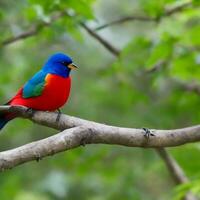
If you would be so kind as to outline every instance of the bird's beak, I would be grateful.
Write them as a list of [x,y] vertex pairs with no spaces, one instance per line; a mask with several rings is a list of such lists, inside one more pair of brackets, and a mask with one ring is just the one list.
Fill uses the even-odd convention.
[[78,68],[77,65],[76,65],[73,63],[72,63],[68,65],[68,69],[69,68],[73,70]]

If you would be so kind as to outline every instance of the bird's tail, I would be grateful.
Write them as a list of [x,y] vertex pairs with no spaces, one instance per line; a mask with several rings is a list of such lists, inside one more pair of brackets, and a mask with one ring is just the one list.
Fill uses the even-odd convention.
[[11,120],[15,118],[15,115],[12,113],[0,113],[0,130]]
[[9,120],[7,120],[6,114],[1,114],[0,117],[0,130],[4,127]]

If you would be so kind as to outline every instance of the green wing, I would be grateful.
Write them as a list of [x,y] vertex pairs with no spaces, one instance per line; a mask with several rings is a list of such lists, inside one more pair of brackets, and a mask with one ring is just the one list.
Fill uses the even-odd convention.
[[40,71],[34,75],[29,81],[27,81],[23,88],[23,97],[25,98],[29,98],[39,96],[41,95],[45,87],[45,83],[46,83],[45,79],[47,75],[48,74],[42,71]]

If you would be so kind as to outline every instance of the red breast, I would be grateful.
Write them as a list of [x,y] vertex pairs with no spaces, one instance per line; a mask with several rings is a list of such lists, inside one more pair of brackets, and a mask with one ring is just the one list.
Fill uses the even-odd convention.
[[21,105],[38,110],[45,110],[52,111],[57,109],[61,107],[65,104],[68,99],[70,93],[71,83],[71,79],[70,77],[64,78],[60,76],[52,74],[49,74],[45,79],[46,83],[44,87],[44,89],[41,95],[36,97],[26,98],[22,98],[22,93],[23,89],[21,88],[16,95],[16,96],[13,97],[9,103],[11,105]]

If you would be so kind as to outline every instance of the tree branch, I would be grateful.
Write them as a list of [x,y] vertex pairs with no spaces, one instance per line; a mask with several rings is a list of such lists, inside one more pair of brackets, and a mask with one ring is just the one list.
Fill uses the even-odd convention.
[[18,35],[13,37],[8,38],[1,42],[1,45],[4,46],[8,45],[17,41],[25,39],[31,37],[35,35],[44,28],[50,26],[52,23],[65,16],[67,16],[66,13],[67,12],[62,11],[64,12],[61,12],[57,13],[50,18],[49,22],[42,21],[37,25],[34,26],[29,30]]
[[[165,10],[164,14],[158,19],[157,17],[141,16],[127,16],[110,22],[100,26],[95,29],[96,30],[100,30],[109,26],[110,26],[122,23],[129,21],[135,20],[144,21],[157,21],[161,18],[167,16],[169,16],[175,13],[179,12],[188,7],[192,5],[192,3],[191,2],[187,2],[182,4]],[[51,17],[49,22],[45,22],[43,21],[37,25],[36,25],[29,30],[18,35],[13,37],[8,38],[1,42],[1,45],[4,46],[13,43],[17,41],[31,37],[35,35],[44,28],[49,26],[55,21],[65,16],[68,16],[69,18],[69,14],[65,11],[62,11],[57,13]],[[88,33],[94,37],[99,40],[102,40],[102,38],[98,36],[95,32],[91,31],[84,23],[80,23],[80,24]],[[119,55],[119,50],[118,50],[111,46],[103,39],[104,40],[100,42],[105,46],[107,46],[107,49],[111,49],[111,51],[116,52],[113,54]]]
[[160,60],[156,63],[155,62],[155,66],[154,64],[151,68],[148,68],[145,72],[149,74],[154,73],[158,71],[159,71],[166,66],[167,62],[168,61],[162,59]]
[[192,1],[188,1],[188,2],[183,3],[174,7],[169,8],[167,9],[168,8],[165,9],[164,16],[169,16],[181,11],[184,10],[184,9],[189,7],[192,6],[193,1],[192,3]]
[[[163,160],[171,175],[177,185],[182,184],[190,182],[189,181],[181,167],[178,164],[174,158],[168,153],[166,149],[162,148],[157,148],[155,149]],[[189,192],[185,195],[184,200],[197,200],[197,198],[190,192]]]
[[187,183],[188,182],[188,178],[185,175],[183,171],[177,163],[173,158],[173,157],[169,155],[167,151],[163,148],[156,148],[156,150],[165,163],[167,167],[171,173],[172,176],[176,183],[177,184]]
[[[58,124],[55,122],[57,115],[50,113],[37,112],[37,115],[31,118],[33,121],[58,129],[64,129],[70,127],[77,126],[77,128],[73,128],[65,131],[49,138],[25,145],[21,147],[11,150],[0,153],[0,170],[11,168],[18,165],[35,159],[38,160],[46,156],[52,155],[61,151],[67,150],[71,148],[74,148],[86,143],[84,134],[82,137],[82,133],[86,133],[91,131],[93,129],[84,127],[78,127],[83,124],[88,123],[95,126],[100,124],[68,116],[64,116],[68,122],[68,123],[60,121]],[[17,41],[23,39],[30,37],[36,34],[43,28],[50,25],[54,21],[65,15],[67,13],[62,13],[54,18],[52,18],[49,23],[42,22],[40,25],[34,27],[28,31],[19,35],[15,37],[12,37],[4,41],[3,41],[2,45],[6,45]],[[92,36],[100,42],[105,47],[112,53],[116,56],[119,56],[120,52],[108,42],[84,24],[80,23],[83,28]],[[199,126],[184,129],[174,130],[175,132],[178,131],[178,133],[183,131],[185,139],[180,141],[179,141],[171,146],[180,145],[189,142],[194,142],[199,140],[199,136],[195,137],[191,140],[187,140],[188,134],[186,134],[192,132],[192,135],[199,132]],[[111,25],[122,23],[126,21],[134,20],[151,21],[156,21],[159,19],[152,18],[132,16],[119,20],[115,22],[111,22]],[[167,11],[165,16],[168,16],[181,10],[190,4],[189,2],[188,5],[183,5],[173,9]],[[178,165],[175,160],[170,160],[175,164],[174,171],[172,170],[175,179],[179,179],[178,176],[177,170],[181,169]],[[70,140],[70,137],[64,137],[66,136],[73,135],[71,136],[80,135],[81,139],[74,139],[71,141],[79,143],[65,143],[64,141]],[[141,146],[150,147],[155,144],[147,144],[149,143],[143,135],[142,136],[141,140],[143,140],[140,144]],[[105,126],[108,128],[115,129],[114,132],[122,129],[129,133],[130,129],[126,130],[126,128],[113,127]],[[20,111],[23,117],[30,118],[25,111],[26,109]],[[122,145],[135,146],[131,142],[126,144],[115,142],[111,144],[118,144]],[[197,87],[186,87],[190,91],[194,91],[199,93],[199,89],[193,89]],[[169,133],[167,137],[174,137],[173,130],[168,130]],[[158,67],[152,68],[149,72],[157,71],[161,64],[159,64]],[[102,141],[96,143],[109,143],[109,141],[105,141],[101,137]],[[141,138],[141,129],[134,129],[138,131]],[[167,157],[163,155],[163,158],[167,164]],[[97,28],[101,29],[109,26],[109,22],[107,26]],[[170,161],[167,166],[170,171]],[[192,199],[187,194],[186,199]],[[157,135],[155,140],[160,140]],[[113,140],[114,142],[116,138],[114,136]],[[161,131],[157,130],[158,134]],[[68,144],[65,146],[62,144]],[[173,159],[172,157],[169,158]]]
[[142,21],[147,22],[151,21],[155,22],[156,20],[157,19],[152,17],[146,16],[139,16],[133,15],[135,16],[130,16],[122,17],[116,20],[114,20],[99,26],[95,28],[95,31],[98,31],[106,28],[111,26],[120,24],[131,21]]
[[[13,43],[17,41],[31,37],[37,34],[44,28],[49,26],[54,22],[62,17],[67,16],[69,17],[69,14],[65,11],[62,12],[55,14],[57,15],[52,16],[50,21],[48,22],[42,22],[38,25],[31,28],[29,31],[25,32],[22,33],[17,36],[13,37],[11,37],[5,40],[1,43],[3,47],[9,44]],[[80,21],[80,26],[86,30],[89,34],[97,40],[107,49],[113,54],[116,56],[118,56],[120,52],[120,51],[113,46],[103,38],[87,26],[85,23],[81,22]]]
[[[118,57],[120,56],[121,50],[116,49],[112,44],[107,41],[101,36],[95,32],[95,31],[90,28],[85,24],[82,24],[82,27],[93,37],[100,43],[111,53],[115,56]],[[176,84],[182,88],[183,90],[196,93],[196,94],[200,95],[200,85],[199,85],[196,83],[185,83],[177,80],[173,80]],[[159,60],[155,65],[145,71],[145,73],[146,73],[150,74],[158,71],[164,67],[168,64],[168,61],[166,60]]]
[[56,153],[60,152],[80,146],[82,141],[82,133],[86,133],[86,129],[85,129],[81,127],[76,127],[64,131],[62,132],[47,138],[34,142],[30,143],[14,149],[6,151],[0,153],[0,171],[4,171],[6,169],[10,169],[16,166],[24,163],[30,161],[35,160],[39,161],[40,160],[44,157],[52,155]]
[[[181,88],[187,91],[197,93],[195,94],[200,95],[200,85],[196,83],[188,83],[180,82],[179,80],[179,84]],[[175,82],[177,82],[176,80]]]
[[95,28],[95,31],[98,31],[114,25],[116,25],[131,21],[135,21],[152,22],[157,22],[161,19],[165,17],[170,16],[187,8],[192,5],[192,2],[185,2],[185,3],[178,5],[174,7],[168,8],[168,9],[166,8],[164,12],[161,16],[157,17],[143,16],[136,16],[138,15],[128,16],[122,17],[116,20],[114,20],[110,22],[106,23]]
[[98,34],[87,26],[85,23],[80,23],[81,27],[85,29],[91,36],[97,40],[108,50],[114,55],[117,56],[119,56],[120,52],[120,51],[113,46],[111,44]]
[[[37,160],[38,161],[47,156],[50,156],[60,152],[79,147],[79,146],[89,144],[107,144],[122,145],[132,147],[159,147],[157,150],[158,152],[165,162],[170,172],[173,176],[177,183],[184,183],[188,181],[183,172],[176,162],[165,150],[160,147],[168,146],[176,146],[191,142],[195,142],[200,140],[200,125],[181,129],[169,130],[150,130],[155,135],[149,138],[144,137],[144,133],[143,129],[126,128],[120,127],[110,126],[62,114],[58,123],[56,120],[57,118],[57,113],[37,111],[33,114],[28,112],[26,107],[18,106],[0,106],[0,112],[13,112],[22,117],[27,118],[37,123],[60,130],[71,128],[47,138],[34,142],[30,143],[14,149],[5,151],[0,153],[0,171],[3,171],[33,160]],[[184,198],[188,200],[195,200],[195,197],[189,192]]]
[[27,112],[27,108],[22,106],[0,106],[0,111],[14,112],[21,117],[27,118],[37,123],[60,130],[81,126],[88,127],[93,130],[96,134],[93,142],[98,143],[119,144],[127,146],[138,147],[169,147],[181,145],[192,142],[196,142],[200,140],[200,125],[193,126],[185,128],[180,129],[168,130],[160,130],[152,129],[151,131],[155,136],[151,137],[147,140],[143,133],[144,133],[143,129],[127,128],[112,126],[107,125],[66,115],[62,114],[59,122],[56,123],[57,113],[50,112],[36,111],[34,115],[32,116]]
[[[184,180],[184,177],[187,179],[183,171],[176,161],[171,155],[166,152],[164,148],[158,148],[161,150],[157,150],[155,147],[155,149],[159,154],[164,161],[168,169],[170,174],[171,174],[177,184],[177,180],[182,181]],[[158,71],[162,68],[167,64],[167,61],[165,60],[160,60],[153,66],[145,71],[146,73],[150,73]],[[198,87],[194,86],[192,87],[190,86],[188,90],[188,85],[185,85],[181,84],[182,88],[186,89],[189,91],[196,91],[194,92],[198,93]],[[190,192],[189,192],[185,195],[184,200],[196,200],[196,197]],[[101,43],[103,38],[99,35],[98,34],[98,39],[93,35],[97,35],[96,32],[90,29],[90,35],[94,37],[95,38]],[[119,56],[120,54],[120,50],[118,50],[118,54],[115,56]],[[104,47],[108,49],[109,50],[105,44]],[[115,55],[111,50],[110,52],[114,55]],[[180,184],[181,184],[185,182],[180,182]],[[108,44],[111,46],[112,46],[110,43]]]
[[151,136],[149,139],[144,136],[144,129],[129,128],[125,128],[121,127],[111,126],[66,115],[62,114],[59,122],[56,123],[57,113],[37,111],[31,116],[26,107],[18,106],[0,106],[0,112],[15,112],[18,116],[29,119],[37,123],[60,130],[71,128],[55,135],[42,140],[27,144],[18,148],[6,151],[0,153],[0,170],[8,169],[29,161],[34,160],[38,160],[44,157],[63,151],[78,147],[79,146],[89,144],[107,144],[120,145],[132,147],[169,147],[181,145],[192,142],[200,141],[200,125],[190,127],[181,129],[169,130],[150,130],[156,136]]

